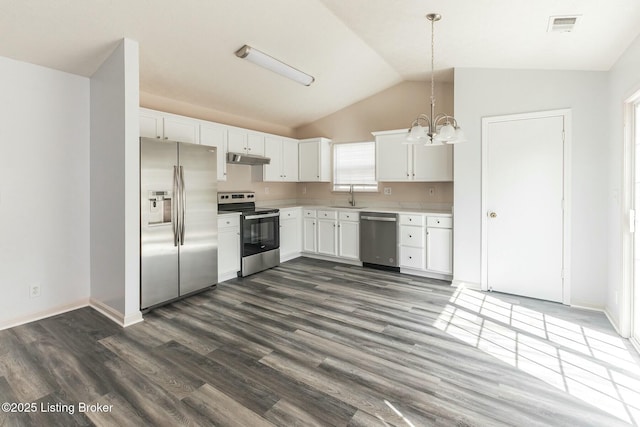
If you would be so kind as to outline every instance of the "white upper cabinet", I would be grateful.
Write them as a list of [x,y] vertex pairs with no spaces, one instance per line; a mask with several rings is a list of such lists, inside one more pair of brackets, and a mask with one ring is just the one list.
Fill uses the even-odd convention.
[[298,141],[290,138],[271,136],[266,136],[264,142],[265,152],[265,156],[271,159],[270,164],[264,166],[263,181],[281,181],[294,182],[298,181]]
[[236,153],[247,153],[247,131],[242,129],[234,128],[228,128],[228,151]]
[[265,155],[264,146],[264,134],[254,132],[239,128],[229,127],[228,130],[228,151],[231,152],[240,153],[263,156]]
[[260,133],[249,132],[247,138],[247,154],[250,154],[264,156],[265,154],[265,135]]
[[164,117],[163,123],[164,133],[164,139],[175,141],[191,143],[197,144],[199,141],[198,133],[199,129],[199,123],[197,120],[186,118],[171,116]]
[[161,139],[163,135],[162,125],[163,117],[158,113],[149,110],[141,109],[140,114],[140,136],[143,137]]
[[431,146],[403,144],[407,131],[403,129],[394,131],[374,132],[376,143],[376,177],[378,181],[419,181],[424,182],[435,181],[444,182],[453,180],[453,159],[452,152],[453,148],[451,145]]
[[299,145],[298,140],[290,138],[282,138],[282,156],[283,162],[282,169],[284,177],[284,181],[295,182],[299,181]]
[[217,148],[217,173],[218,181],[226,181],[227,171],[226,167],[227,139],[227,127],[212,123],[200,124],[200,144],[215,147]]
[[444,145],[431,147],[422,145],[413,146],[413,179],[416,181],[439,181],[444,182],[449,181],[453,181],[453,146],[449,145]]
[[330,151],[330,140],[325,138],[313,138],[299,141],[299,182],[330,182],[331,178]]
[[145,137],[192,143],[198,143],[199,139],[199,122],[198,120],[166,113],[162,113],[151,110],[140,109],[140,136]]
[[399,143],[389,138],[380,138],[376,137],[376,179],[379,181],[407,181],[412,179],[409,161],[410,146],[406,145],[399,145]]

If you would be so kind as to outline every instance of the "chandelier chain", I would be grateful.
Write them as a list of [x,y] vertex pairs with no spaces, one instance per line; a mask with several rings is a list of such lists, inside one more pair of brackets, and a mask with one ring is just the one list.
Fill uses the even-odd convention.
[[434,62],[435,50],[434,52],[435,44],[435,40],[434,21],[436,20],[431,20],[431,104],[435,104],[435,93],[434,88],[435,90],[434,77]]

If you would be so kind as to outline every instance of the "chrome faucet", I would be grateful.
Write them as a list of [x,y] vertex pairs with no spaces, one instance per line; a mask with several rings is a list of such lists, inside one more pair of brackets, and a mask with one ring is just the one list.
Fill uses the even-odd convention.
[[350,198],[349,202],[351,206],[355,207],[355,196],[353,186],[353,184],[351,184],[349,194],[350,192]]

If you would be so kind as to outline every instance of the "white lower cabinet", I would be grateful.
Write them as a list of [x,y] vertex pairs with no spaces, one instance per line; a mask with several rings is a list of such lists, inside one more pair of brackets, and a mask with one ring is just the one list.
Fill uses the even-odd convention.
[[400,266],[410,268],[423,270],[425,267],[425,248],[418,248],[402,246],[400,248]]
[[[280,248],[282,261],[294,258],[302,254],[307,256],[354,264],[360,262],[360,235],[359,212],[346,209],[330,209],[320,207],[316,209],[282,208],[280,220],[281,226]],[[399,262],[402,273],[450,280],[452,272],[452,217],[447,215],[433,216],[426,214],[400,214],[398,228]]]
[[232,278],[237,277],[237,273],[240,269],[240,219],[239,214],[225,214],[218,216],[218,281],[221,282]]
[[399,262],[401,267],[423,270],[425,267],[426,259],[425,228],[424,226],[426,222],[423,216],[417,215],[408,215],[404,214],[400,216],[399,236],[400,246],[400,257]]
[[337,211],[331,210],[317,210],[317,252],[322,255],[337,256],[338,230]]
[[416,274],[445,279],[449,279],[452,272],[452,218],[447,216],[434,216],[401,214],[399,230],[400,264],[401,271],[410,274]]
[[359,243],[360,239],[359,234],[359,214],[354,212],[339,212],[338,231],[338,257],[354,260],[359,260]]
[[426,268],[428,270],[445,274],[452,274],[453,270],[452,261],[453,256],[452,252],[453,240],[453,234],[451,218],[443,218],[429,217],[428,222],[426,238],[427,253]]
[[317,252],[316,239],[317,222],[315,210],[304,210],[303,227],[302,233],[303,235],[303,248],[302,248],[304,252],[315,253]]
[[301,208],[286,208],[280,210],[280,261],[283,262],[299,256],[302,248],[301,229]]
[[310,255],[316,255],[350,263],[359,262],[359,214],[355,212],[339,210],[325,209],[311,210],[306,208],[303,212],[303,253]]

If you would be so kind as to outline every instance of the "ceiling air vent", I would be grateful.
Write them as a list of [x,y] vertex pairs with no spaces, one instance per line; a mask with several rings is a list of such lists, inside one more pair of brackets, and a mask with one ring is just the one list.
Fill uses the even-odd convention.
[[549,19],[549,23],[548,27],[547,32],[557,32],[561,33],[568,32],[574,32],[576,24],[580,16],[551,16]]

